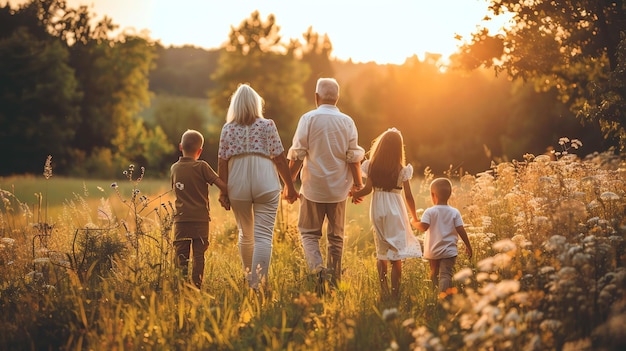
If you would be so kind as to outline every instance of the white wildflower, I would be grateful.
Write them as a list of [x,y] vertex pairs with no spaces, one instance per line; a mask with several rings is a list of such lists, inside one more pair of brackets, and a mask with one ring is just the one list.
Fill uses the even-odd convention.
[[490,274],[485,272],[480,272],[476,274],[476,279],[478,282],[482,282],[488,280],[490,276]]
[[5,245],[9,247],[13,246],[14,242],[15,244],[15,239],[7,237],[3,237],[0,241],[1,242]]
[[566,238],[564,236],[558,235],[554,235],[548,239],[544,244],[545,249],[549,251],[556,251],[560,249],[566,242]]
[[493,258],[493,263],[496,268],[501,269],[508,267],[512,259],[512,257],[507,254],[499,253],[500,254],[496,254]]
[[494,257],[488,257],[478,262],[477,265],[478,269],[483,272],[489,272],[493,270],[494,264]]
[[492,245],[493,249],[499,252],[504,253],[511,251],[515,252],[517,248],[514,242],[510,239],[506,238],[498,241]]
[[50,258],[46,257],[41,257],[33,260],[34,263],[37,264],[46,264],[50,262]]
[[515,280],[505,280],[496,284],[496,291],[499,296],[503,296],[510,295],[510,294],[518,292],[520,288],[520,282]]
[[538,322],[543,319],[543,313],[540,311],[536,310],[532,310],[528,312],[527,312],[524,317],[525,321],[530,323],[534,322]]
[[608,192],[604,192],[600,195],[600,199],[603,201],[617,201],[621,198],[618,195],[613,192],[607,191]]
[[386,321],[390,321],[398,317],[398,309],[396,308],[391,308],[383,310],[382,317],[383,320]]
[[466,284],[470,282],[471,278],[473,275],[472,269],[470,268],[463,268],[453,276],[453,279],[462,283]]
[[560,321],[552,319],[548,319],[543,321],[540,323],[540,328],[545,331],[555,331],[561,328],[562,324]]
[[518,313],[517,309],[513,308],[508,312],[504,318],[504,322],[508,324],[509,323],[516,323],[520,321],[521,319],[520,315]]

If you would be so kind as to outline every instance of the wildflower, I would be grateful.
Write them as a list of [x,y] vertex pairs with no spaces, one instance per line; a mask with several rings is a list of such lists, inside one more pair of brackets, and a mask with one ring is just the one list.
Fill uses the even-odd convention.
[[504,331],[504,335],[509,336],[507,337],[516,336],[518,335],[518,333],[517,329],[513,326],[508,326]]
[[496,336],[504,334],[504,329],[501,325],[497,324],[491,327],[489,331],[489,335]]
[[519,322],[521,318],[518,313],[517,309],[513,308],[508,312],[504,318],[504,322],[508,324],[509,323],[515,323]]
[[621,198],[618,195],[613,192],[607,191],[608,192],[604,192],[600,195],[600,199],[603,201],[617,201]]
[[453,277],[454,280],[463,283],[468,284],[473,274],[471,268],[463,268],[463,269],[456,273]]
[[410,318],[403,321],[402,326],[402,327],[409,328],[414,327],[415,325],[415,320],[414,318]]
[[544,241],[544,248],[548,251],[556,251],[562,247],[566,242],[566,238],[564,236],[558,235],[553,235],[553,236],[549,238],[545,243]]
[[52,171],[52,167],[51,162],[52,156],[50,155],[48,155],[46,160],[45,162],[43,176],[44,174],[45,179],[47,179],[51,178],[53,173]]
[[113,189],[117,189],[118,188],[118,184],[116,182],[112,182],[114,183],[111,183],[110,187]]
[[516,250],[516,246],[515,244],[512,240],[507,238],[508,239],[504,239],[500,240],[493,244],[493,249],[499,252],[504,253],[511,251],[515,251]]
[[511,256],[507,254],[499,253],[500,254],[496,254],[493,258],[493,263],[496,268],[500,269],[508,267],[510,262],[511,262],[512,258]]
[[496,293],[500,296],[505,296],[514,293],[518,292],[520,288],[520,282],[515,280],[505,280],[496,284]]
[[394,340],[393,339],[390,343],[390,345],[388,349],[389,350],[398,350],[399,348],[399,347],[398,343]]
[[398,317],[398,312],[397,308],[388,308],[390,309],[385,309],[382,314],[382,319],[387,322],[388,322]]
[[541,163],[547,163],[551,161],[551,157],[548,155],[540,155],[534,158],[535,163],[536,162]]
[[185,183],[177,182],[175,183],[175,187],[179,190],[184,190],[184,184]]
[[527,312],[524,317],[526,322],[532,323],[533,322],[537,322],[543,319],[543,313],[540,311],[536,310],[532,310],[528,312]]
[[11,246],[15,243],[15,239],[6,237],[3,237],[0,241],[1,242],[7,246]]
[[485,272],[480,272],[476,274],[476,279],[478,282],[482,282],[488,280],[490,276],[490,274]]
[[540,328],[545,331],[555,331],[561,328],[562,324],[560,321],[552,319],[548,319],[543,321],[540,323]]
[[492,257],[488,257],[482,260],[477,263],[478,269],[483,272],[489,272],[493,270],[493,265],[494,267],[493,261],[494,263],[494,258]]
[[32,261],[36,264],[45,264],[50,263],[50,258],[46,257],[40,257],[42,258],[37,258]]

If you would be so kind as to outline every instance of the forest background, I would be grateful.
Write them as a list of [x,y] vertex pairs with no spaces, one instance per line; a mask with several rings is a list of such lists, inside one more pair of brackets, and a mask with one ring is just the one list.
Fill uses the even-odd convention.
[[[147,176],[163,177],[180,154],[177,147],[181,133],[187,129],[198,129],[205,135],[206,143],[202,157],[215,167],[219,134],[224,121],[230,95],[239,83],[249,83],[266,99],[265,114],[276,122],[284,144],[288,149],[299,116],[314,106],[314,84],[318,77],[336,77],[342,88],[339,108],[354,118],[360,134],[360,144],[367,149],[374,136],[391,127],[399,128],[405,136],[407,160],[419,170],[429,167],[437,175],[448,171],[476,173],[489,168],[492,162],[523,158],[524,153],[543,154],[563,136],[583,140],[582,155],[619,146],[619,139],[602,125],[602,118],[582,118],[576,107],[580,97],[562,90],[571,86],[536,73],[533,79],[510,69],[515,64],[497,64],[498,54],[508,43],[482,32],[449,60],[437,54],[408,57],[402,65],[352,62],[332,59],[332,40],[311,28],[298,39],[285,39],[280,36],[280,20],[271,15],[264,19],[256,11],[231,30],[228,43],[219,49],[209,50],[191,46],[165,47],[145,35],[125,32],[112,36],[117,27],[111,17],[94,24],[88,7],[70,8],[61,0],[34,0],[18,8],[0,7],[0,145],[4,151],[0,156],[0,175],[38,173],[47,155],[52,155],[57,174],[96,178],[117,178],[130,163],[147,168]],[[537,64],[554,59],[552,51],[535,38],[526,38],[537,43],[527,58]],[[598,69],[587,65],[588,72],[577,73],[574,86],[594,80]],[[572,69],[571,62],[552,61],[552,74],[563,77],[563,71]]]

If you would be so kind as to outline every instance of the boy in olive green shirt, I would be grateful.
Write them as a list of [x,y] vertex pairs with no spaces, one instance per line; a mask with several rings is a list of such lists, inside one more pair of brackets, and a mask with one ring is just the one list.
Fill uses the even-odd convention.
[[202,134],[194,130],[187,130],[182,136],[179,146],[182,154],[178,161],[171,166],[171,184],[175,194],[174,238],[175,264],[182,272],[183,276],[188,276],[188,265],[191,252],[193,255],[191,280],[197,288],[201,288],[204,272],[205,259],[204,255],[209,245],[209,223],[210,219],[209,194],[209,186],[215,184],[221,191],[220,202],[224,208],[229,209],[227,193],[227,185],[218,176],[208,163],[198,159],[202,151],[204,140]]

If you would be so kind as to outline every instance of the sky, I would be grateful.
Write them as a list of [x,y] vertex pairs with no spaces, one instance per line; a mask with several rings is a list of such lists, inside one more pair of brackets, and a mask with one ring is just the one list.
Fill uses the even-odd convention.
[[[492,32],[497,31],[505,22],[505,18],[484,23],[483,19],[488,13],[486,0],[313,0],[306,1],[294,0],[121,0],[67,0],[68,5],[75,7],[86,5],[99,18],[106,15],[123,29],[137,32],[146,31],[151,38],[166,46],[192,45],[209,49],[217,48],[227,41],[231,26],[237,26],[257,9],[264,21],[269,14],[274,14],[282,36],[286,42],[291,38],[303,40],[302,35],[311,25],[314,32],[328,35],[333,46],[333,57],[342,60],[351,59],[355,62],[369,62],[402,64],[406,58],[416,55],[422,59],[425,52],[441,54],[446,58],[455,51],[460,43],[456,36],[468,39],[479,24],[486,25]],[[8,0],[14,6],[26,0]],[[7,0],[0,0],[3,5]]]

